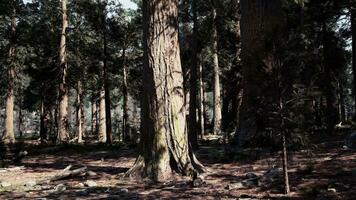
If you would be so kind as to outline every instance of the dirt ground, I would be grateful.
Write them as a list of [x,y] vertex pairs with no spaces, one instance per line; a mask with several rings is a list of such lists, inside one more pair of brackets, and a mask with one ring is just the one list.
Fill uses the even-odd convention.
[[[226,162],[226,155],[224,155],[224,145],[214,145],[202,146],[197,153],[198,159],[207,167],[208,171],[204,176],[204,183],[194,187],[189,178],[179,179],[164,184],[152,185],[147,182],[136,182],[120,178],[120,174],[126,171],[133,165],[136,155],[135,151],[127,147],[119,145],[108,147],[98,145],[55,147],[32,147],[28,149],[28,154],[19,166],[11,166],[7,169],[0,169],[0,199],[202,199],[206,200],[211,199],[320,199],[356,200],[356,151],[344,149],[342,136],[324,141],[320,141],[312,152],[306,151],[291,152],[289,163],[291,193],[288,197],[283,194],[283,184],[281,176],[274,179],[269,182],[260,182],[257,186],[245,187],[235,187],[234,185],[245,179],[247,173],[251,172],[257,175],[261,175],[272,168],[281,166],[279,155],[275,153],[250,154],[233,162]],[[84,166],[94,173],[89,176],[80,176],[58,181],[36,185],[34,183],[53,176],[68,166],[72,165],[74,169]],[[87,180],[91,180],[91,184],[87,184]]]

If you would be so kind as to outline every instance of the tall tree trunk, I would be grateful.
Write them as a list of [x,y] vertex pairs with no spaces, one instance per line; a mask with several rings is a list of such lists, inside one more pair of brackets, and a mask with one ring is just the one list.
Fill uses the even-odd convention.
[[83,118],[84,116],[83,109],[82,94],[83,96],[82,88],[82,84],[80,80],[78,80],[77,83],[77,97],[76,114],[76,125],[77,131],[78,143],[82,143],[83,142],[84,128],[84,123]]
[[68,127],[68,95],[67,76],[67,72],[66,49],[66,29],[68,28],[67,9],[67,0],[62,0],[62,28],[60,44],[59,55],[61,73],[61,77],[59,87],[59,94],[58,123],[57,144],[65,143],[68,142],[69,138]]
[[198,141],[197,126],[198,128],[197,119],[197,103],[198,85],[197,80],[198,76],[197,71],[199,61],[198,60],[198,40],[198,25],[196,4],[196,0],[192,0],[193,23],[193,42],[192,47],[193,49],[192,62],[190,70],[190,90],[189,111],[189,141],[192,146],[192,147],[195,151],[198,147]]
[[262,113],[267,112],[265,106],[262,106],[261,98],[266,97],[266,92],[261,86],[266,77],[268,79],[268,71],[264,70],[263,61],[270,50],[268,46],[265,45],[268,38],[273,33],[283,24],[283,14],[280,0],[240,0],[241,10],[241,41],[242,45],[243,77],[243,98],[240,112],[239,123],[235,136],[235,141],[239,146],[243,145],[259,132],[262,127],[257,127],[257,113],[260,112]]
[[126,141],[127,139],[127,135],[128,113],[128,91],[127,78],[127,74],[126,55],[126,48],[124,48],[123,51],[122,55],[123,63],[123,112],[122,131],[122,137],[123,141]]
[[221,111],[221,101],[220,80],[220,71],[219,67],[218,50],[218,39],[217,26],[216,22],[217,14],[215,5],[213,5],[213,93],[214,109],[213,111],[214,115],[213,134],[218,136],[221,132],[221,122],[222,118]]
[[186,121],[184,100],[183,77],[180,58],[180,49],[178,41],[178,0],[148,0],[143,2],[144,18],[144,49],[143,90],[142,113],[142,122],[141,155],[137,160],[135,165],[129,170],[128,175],[132,175],[138,172],[143,172],[141,175],[145,176],[155,181],[167,181],[171,176],[173,171],[185,175],[191,173],[198,164],[193,153],[189,147],[186,126]]
[[110,97],[109,80],[108,75],[107,56],[108,58],[107,47],[106,28],[106,23],[104,26],[104,71],[104,80],[105,98],[105,102],[106,122],[106,142],[109,144],[111,144],[113,139],[112,136],[112,130],[111,111],[111,101]]
[[106,119],[107,121],[106,110],[106,98],[105,92],[106,94],[105,85],[105,65],[102,61],[100,64],[100,74],[101,79],[100,82],[101,85],[99,93],[99,134],[98,132],[99,138],[99,142],[104,143],[108,142],[107,141],[107,124]]
[[5,117],[4,134],[3,132],[2,141],[6,144],[8,144],[15,143],[14,124],[14,85],[15,73],[14,64],[16,57],[16,48],[15,44],[16,36],[16,10],[14,7],[13,10],[11,22],[11,30],[9,54],[9,61],[7,71],[7,93],[6,98]]
[[328,28],[326,22],[325,12],[323,9],[322,30],[323,54],[324,76],[324,84],[325,82],[324,90],[327,104],[326,113],[327,133],[329,134],[333,134],[335,129],[335,125],[340,122],[340,118],[338,110],[337,84],[334,76],[333,69],[332,71],[333,66],[331,66],[329,61],[333,59],[333,54],[332,50],[329,45],[329,41],[328,39],[329,33]]
[[91,122],[92,128],[91,126],[92,133],[93,135],[97,135],[98,133],[97,125],[98,123],[97,115],[98,117],[97,108],[97,104],[96,97],[93,92],[92,96],[91,107],[91,112],[92,116],[91,118]]
[[203,68],[201,63],[199,63],[199,77],[198,75],[199,83],[199,104],[198,102],[199,108],[199,134],[202,139],[203,139],[205,132],[205,121],[204,112],[205,108],[204,95],[204,90],[203,73]]

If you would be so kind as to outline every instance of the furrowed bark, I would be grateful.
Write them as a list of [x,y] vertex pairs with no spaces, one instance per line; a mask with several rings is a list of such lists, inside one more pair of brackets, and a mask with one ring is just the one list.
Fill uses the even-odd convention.
[[61,77],[59,87],[59,99],[58,118],[58,122],[57,139],[56,143],[59,144],[63,143],[67,143],[69,139],[68,126],[68,97],[67,74],[67,67],[68,69],[66,58],[66,29],[68,28],[67,7],[67,0],[62,0],[62,28],[60,45],[59,54],[60,65],[61,73]]

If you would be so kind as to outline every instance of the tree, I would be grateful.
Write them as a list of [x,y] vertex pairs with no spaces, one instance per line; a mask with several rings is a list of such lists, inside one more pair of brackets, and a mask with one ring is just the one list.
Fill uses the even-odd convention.
[[198,147],[198,136],[197,131],[198,133],[197,126],[198,128],[197,119],[197,108],[198,86],[198,69],[199,65],[198,56],[199,52],[198,51],[198,29],[197,8],[197,4],[196,0],[192,0],[191,6],[192,4],[193,22],[193,36],[192,49],[193,55],[190,71],[190,89],[189,112],[189,141],[193,148],[193,149],[197,149]]
[[12,11],[11,18],[11,28],[10,26],[11,32],[10,41],[10,45],[8,53],[9,59],[7,70],[7,94],[6,98],[5,119],[5,123],[4,127],[5,127],[4,133],[2,137],[2,141],[5,143],[14,143],[15,141],[14,126],[14,85],[15,73],[14,64],[16,57],[16,11],[15,2],[13,2],[11,7]]
[[184,101],[183,78],[180,57],[180,50],[178,40],[178,0],[168,0],[166,1],[154,0],[143,1],[144,37],[144,64],[143,75],[142,116],[141,127],[142,125],[141,153],[134,166],[126,173],[129,175],[138,174],[159,182],[169,179],[173,171],[186,176],[196,169],[203,169],[196,160],[193,153],[188,144],[188,138],[186,130],[186,126]]
[[238,127],[235,136],[239,146],[244,144],[259,131],[264,128],[263,119],[264,107],[261,105],[263,97],[267,97],[267,91],[263,90],[261,86],[269,75],[270,69],[263,67],[263,63],[266,58],[267,54],[270,50],[267,42],[269,37],[273,35],[283,20],[281,2],[278,0],[272,0],[267,2],[262,0],[241,0],[241,35],[242,49],[243,71],[243,97],[240,114]]
[[[351,20],[352,44],[352,64],[354,83],[354,91],[356,91],[356,54],[356,1],[354,0],[350,0],[350,6]],[[354,96],[356,102],[356,92],[354,92],[355,98]],[[355,105],[355,114],[356,112],[356,103]]]
[[98,132],[99,138],[99,142],[104,143],[108,142],[107,141],[107,126],[106,119],[107,121],[106,110],[106,103],[105,96],[106,98],[105,81],[105,66],[104,62],[100,62],[99,65],[100,74],[100,78],[99,83],[100,81],[99,98],[99,128]]
[[67,67],[68,69],[66,57],[67,56],[66,47],[66,38],[68,25],[67,12],[67,0],[62,0],[61,7],[62,5],[62,29],[61,36],[59,53],[60,67],[60,80],[58,92],[59,96],[58,115],[58,125],[57,142],[58,144],[66,142],[68,142],[69,137],[68,128],[68,96],[67,73]]
[[217,11],[216,9],[217,5],[217,1],[213,0],[213,13],[212,11],[213,19],[213,45],[212,49],[213,53],[213,92],[214,106],[213,111],[214,115],[213,134],[218,135],[220,134],[221,130],[221,121],[222,117],[221,112],[221,104],[220,83],[220,73],[219,64],[218,47],[218,43],[217,22]]

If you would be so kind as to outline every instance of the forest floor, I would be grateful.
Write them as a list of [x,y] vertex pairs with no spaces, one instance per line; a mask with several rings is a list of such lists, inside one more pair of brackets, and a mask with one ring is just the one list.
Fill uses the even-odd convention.
[[[136,155],[135,151],[121,145],[115,145],[111,147],[97,145],[57,147],[28,147],[28,154],[19,166],[11,166],[7,169],[0,169],[0,199],[205,199],[304,199],[333,199],[352,200],[356,199],[356,152],[344,148],[344,136],[340,135],[332,138],[328,137],[328,141],[319,141],[313,151],[296,151],[291,153],[289,163],[291,193],[288,197],[283,195],[283,184],[280,171],[278,175],[270,178],[262,178],[257,185],[242,186],[241,181],[246,179],[246,174],[253,174],[259,176],[276,166],[280,167],[281,163],[279,153],[256,153],[257,151],[251,151],[233,162],[228,162],[224,153],[224,145],[215,144],[203,145],[197,153],[198,159],[207,167],[208,171],[204,177],[204,183],[194,187],[189,178],[179,179],[165,184],[151,185],[147,183],[137,182],[121,179],[119,174],[125,172],[133,165]],[[36,185],[39,181],[54,176],[69,165],[73,165],[73,169],[85,166],[93,173],[89,176],[79,176],[67,179]]]

